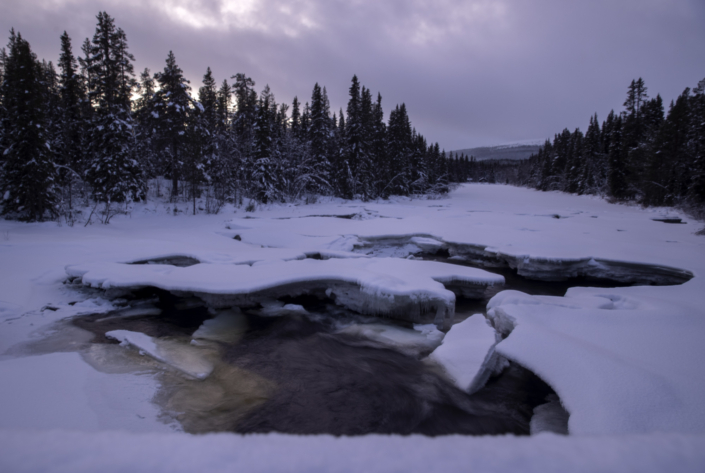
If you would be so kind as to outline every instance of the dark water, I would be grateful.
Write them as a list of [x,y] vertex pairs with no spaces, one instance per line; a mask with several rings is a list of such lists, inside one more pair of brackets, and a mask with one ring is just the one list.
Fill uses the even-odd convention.
[[579,277],[561,281],[546,281],[532,280],[518,275],[516,270],[506,267],[486,267],[478,263],[466,261],[450,259],[448,253],[442,251],[435,255],[424,254],[416,255],[422,259],[477,268],[492,273],[502,275],[505,279],[505,285],[501,286],[488,287],[482,299],[469,299],[457,298],[456,303],[456,311],[454,323],[461,322],[471,315],[478,313],[486,314],[486,306],[490,299],[499,292],[510,289],[526,293],[531,295],[552,296],[562,297],[566,294],[567,290],[573,287],[595,287],[608,288],[632,286],[634,284],[601,279]]
[[[442,435],[528,434],[532,410],[554,391],[532,373],[516,365],[511,365],[475,394],[469,395],[453,385],[430,363],[390,349],[365,346],[354,336],[334,333],[341,323],[379,323],[379,319],[362,317],[319,299],[306,296],[284,301],[305,306],[310,315],[293,314],[277,317],[262,317],[256,307],[244,311],[247,329],[240,339],[231,343],[215,343],[204,348],[204,355],[214,360],[215,370],[206,380],[191,379],[169,369],[155,370],[162,387],[154,400],[163,408],[166,418],[177,420],[186,432],[196,433],[226,431],[242,433],[282,432],[304,434],[360,435],[373,433]],[[117,343],[104,335],[107,331],[121,329],[141,332],[159,339],[189,344],[194,331],[212,315],[202,306],[188,307],[189,303],[160,290],[151,295],[163,314],[128,318],[100,315],[74,318],[73,324],[94,334],[93,343],[110,347]],[[388,324],[406,325],[389,319]]]
[[[233,427],[233,431],[245,433],[277,431],[291,433],[349,435],[383,433],[440,435],[453,433],[476,434],[528,433],[528,424],[534,404],[539,403],[551,390],[525,370],[514,368],[496,380],[482,393],[470,396],[452,385],[425,363],[392,350],[358,346],[349,337],[327,333],[320,324],[302,316],[253,321],[253,328],[241,343],[228,349],[224,357],[227,362],[271,380],[276,380],[277,387],[266,402]],[[536,384],[538,396],[515,387]]]

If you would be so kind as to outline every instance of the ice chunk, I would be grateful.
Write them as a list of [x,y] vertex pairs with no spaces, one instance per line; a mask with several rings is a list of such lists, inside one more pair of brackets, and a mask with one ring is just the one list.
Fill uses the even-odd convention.
[[475,314],[464,321],[453,326],[446,336],[441,345],[428,357],[433,361],[439,364],[459,388],[467,392],[472,393],[483,387],[495,369],[498,362],[498,357],[494,351],[496,340],[495,331],[488,323],[482,314]]
[[[437,330],[433,324],[421,325],[417,324],[413,330],[388,324],[354,324],[341,329],[336,333],[349,335],[371,341],[371,346],[381,346],[393,349],[412,356],[418,356],[421,354],[430,352],[440,345],[444,336],[443,332]],[[416,327],[420,327],[422,329],[417,331]]]
[[309,314],[303,306],[295,304],[286,304],[280,301],[273,300],[269,301],[260,301],[260,303],[263,307],[259,312],[260,315],[274,317],[288,315],[294,313],[298,313],[304,315]]
[[120,341],[122,346],[133,346],[151,357],[168,365],[192,377],[199,379],[205,379],[213,370],[213,364],[207,360],[204,351],[192,346],[172,340],[162,340],[153,338],[143,333],[124,330],[107,331],[106,336]]
[[133,265],[114,263],[101,263],[66,267],[67,274],[81,278],[84,284],[104,289],[132,289],[149,286],[185,295],[193,294],[204,300],[213,308],[227,308],[240,305],[256,303],[264,299],[276,299],[283,296],[325,291],[340,305],[364,314],[393,316],[416,322],[421,322],[421,315],[429,312],[435,315],[435,324],[449,326],[454,314],[455,292],[483,294],[486,287],[504,283],[503,277],[479,269],[431,261],[414,261],[392,258],[346,259],[278,261],[250,266],[240,265],[200,264],[183,268],[167,265]]
[[701,408],[705,384],[700,361],[705,355],[702,339],[702,303],[682,297],[691,289],[688,283],[681,286],[605,288],[570,288],[565,297],[529,296],[514,291],[499,294],[487,305],[492,307],[488,312],[495,325],[507,337],[495,346],[497,353],[520,364],[533,372],[553,388],[570,414],[569,429],[572,434],[624,434],[677,431],[684,432],[703,432],[705,425],[705,412]]
[[418,247],[425,252],[430,253],[434,253],[440,250],[444,249],[445,246],[443,242],[437,240],[432,238],[422,237],[411,237],[410,242]]
[[568,425],[569,413],[563,407],[558,397],[554,394],[550,394],[546,399],[548,402],[534,408],[534,414],[531,419],[530,424],[530,433],[533,435],[543,432],[549,432],[568,435]]
[[192,335],[193,339],[198,339],[215,341],[227,343],[234,343],[240,340],[248,328],[247,318],[236,308],[227,310],[220,311],[216,317],[205,321]]

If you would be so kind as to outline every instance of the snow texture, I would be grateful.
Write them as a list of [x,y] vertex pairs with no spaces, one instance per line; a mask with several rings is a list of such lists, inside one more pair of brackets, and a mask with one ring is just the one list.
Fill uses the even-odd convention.
[[285,472],[406,472],[461,472],[584,473],[620,472],[659,473],[672,470],[681,473],[701,473],[705,464],[705,437],[670,434],[617,437],[572,437],[544,434],[533,437],[472,437],[454,436],[430,438],[421,436],[373,436],[356,437],[261,435],[240,436],[225,434],[214,434],[193,436],[182,434],[131,434],[124,432],[105,432],[94,434],[75,432],[0,432],[0,471],[38,473],[43,472],[100,473],[152,473],[156,472],[189,473],[204,471],[211,473],[227,473],[238,471],[270,473]]

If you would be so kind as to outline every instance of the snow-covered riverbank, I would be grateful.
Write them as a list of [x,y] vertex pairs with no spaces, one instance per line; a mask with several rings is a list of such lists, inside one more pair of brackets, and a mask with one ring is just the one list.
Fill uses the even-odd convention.
[[[542,471],[575,471],[661,471],[668,465],[679,471],[701,471],[705,466],[705,367],[705,343],[705,237],[694,234],[703,225],[689,220],[684,226],[654,221],[675,211],[611,205],[599,199],[491,185],[465,185],[442,200],[378,202],[330,202],[307,206],[273,206],[250,213],[227,211],[219,216],[173,216],[153,205],[138,207],[129,218],[115,218],[109,226],[59,227],[54,223],[28,224],[0,221],[0,378],[4,380],[0,388],[0,466],[5,471],[81,470],[79,465],[151,465],[150,471],[169,465],[210,438],[209,458],[214,471],[238,462],[251,471],[285,469],[289,455],[292,469],[338,471],[406,469],[414,471],[469,469],[474,463],[490,471],[508,471],[517,465]],[[611,276],[616,280],[657,281],[676,276],[684,284],[603,289],[571,289],[565,297],[528,296],[509,291],[499,293],[490,303],[489,319],[505,338],[492,349],[534,371],[556,391],[569,413],[569,438],[555,436],[433,439],[420,437],[333,439],[324,436],[293,439],[281,435],[192,437],[169,432],[177,426],[163,424],[151,399],[158,386],[149,375],[97,372],[72,350],[71,336],[48,342],[53,322],[72,315],[114,311],[116,306],[99,298],[100,292],[80,290],[80,282],[108,289],[153,286],[182,293],[238,295],[315,280],[348,307],[360,310],[365,294],[379,299],[362,312],[394,312],[395,302],[403,300],[402,309],[428,302],[434,310],[451,305],[464,286],[502,282],[481,270],[421,261],[377,260],[379,256],[402,256],[431,248],[446,249],[454,258],[514,266],[529,277]],[[162,264],[128,265],[124,263],[185,256],[201,263],[184,269]],[[242,450],[267,452],[267,460],[229,451],[240,446]],[[379,460],[361,465],[344,457],[367,455]],[[146,437],[107,431],[154,432]],[[320,453],[329,442],[335,455]],[[77,278],[74,284],[62,284],[70,276]],[[75,431],[66,435],[49,428]]]

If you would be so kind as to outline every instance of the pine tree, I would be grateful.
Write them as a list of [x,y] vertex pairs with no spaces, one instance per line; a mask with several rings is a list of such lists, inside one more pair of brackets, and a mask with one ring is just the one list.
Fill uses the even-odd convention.
[[629,197],[629,183],[627,177],[627,164],[624,150],[623,135],[623,122],[621,117],[617,116],[614,120],[610,137],[609,158],[609,173],[608,178],[609,194],[616,199],[622,200]]
[[310,144],[311,164],[316,171],[315,178],[311,180],[309,191],[320,194],[326,191],[326,184],[330,179],[330,163],[328,157],[330,135],[331,135],[327,101],[324,97],[323,92],[317,82],[314,86],[312,94],[310,112],[311,121],[308,135]]
[[128,52],[125,34],[120,28],[116,28],[113,19],[105,11],[97,15],[98,24],[88,52],[89,56],[84,59],[89,80],[89,95],[96,109],[91,125],[89,150],[90,160],[86,173],[87,180],[93,189],[93,195],[96,200],[105,203],[103,223],[108,223],[111,215],[111,203],[140,199],[144,197],[144,185],[142,171],[135,155],[136,147],[131,109],[131,94],[135,85],[133,65],[134,57]]
[[[188,80],[183,76],[183,72],[176,63],[174,54],[171,50],[167,57],[165,67],[163,71],[154,75],[160,87],[155,98],[155,111],[158,116],[157,123],[158,141],[163,148],[165,162],[167,166],[167,172],[172,181],[171,200],[175,203],[179,194],[179,181],[182,177],[184,167],[188,165],[185,153],[187,142],[186,130],[191,110],[190,88]],[[197,191],[192,188],[192,193]],[[195,166],[189,166],[192,170]]]
[[387,151],[390,174],[389,181],[385,184],[383,192],[384,197],[391,195],[409,195],[409,189],[408,171],[409,167],[409,158],[412,142],[411,125],[406,110],[405,104],[400,104],[390,114],[387,130]]
[[354,198],[356,194],[361,191],[360,187],[359,174],[361,163],[361,145],[363,138],[363,133],[361,111],[360,85],[357,76],[353,76],[351,85],[349,91],[349,99],[347,107],[346,132],[346,141],[343,153],[343,160],[337,171],[336,179],[343,198],[349,199]]
[[219,133],[222,133],[230,124],[231,113],[230,106],[231,108],[232,89],[225,78],[217,93],[217,101],[216,110]]
[[277,175],[277,168],[274,157],[273,129],[272,128],[273,122],[271,102],[274,100],[267,85],[263,90],[257,105],[256,118],[254,129],[255,140],[254,169],[252,175],[255,185],[256,192],[255,197],[259,202],[266,203],[274,200],[279,197],[279,189]]
[[692,172],[693,178],[689,196],[694,203],[702,205],[705,201],[705,79],[701,80],[693,91],[694,92],[691,102],[691,138],[693,146],[692,153]]
[[140,161],[140,166],[144,171],[146,178],[153,178],[160,174],[162,170],[159,161],[159,147],[157,139],[158,114],[155,108],[156,104],[156,85],[153,77],[149,69],[145,68],[140,74],[138,89],[141,96],[135,101],[134,112],[136,123],[135,137],[136,141],[136,153]]
[[30,47],[29,43],[12,29],[4,66],[1,96],[6,113],[2,121],[3,137],[2,147],[4,160],[0,174],[0,194],[3,203],[2,214],[24,220],[34,221],[56,216],[57,191],[55,183],[55,172],[52,153],[48,146],[45,128],[44,99],[44,86],[42,82],[42,69]]
[[373,192],[374,172],[371,146],[373,110],[371,91],[363,86],[360,95],[360,107],[359,111],[360,123],[360,140],[359,145],[360,151],[358,159],[359,161],[357,174],[360,185],[359,193],[362,194],[363,200],[367,200]]
[[78,63],[73,54],[70,37],[65,31],[61,37],[61,53],[59,61],[60,75],[61,123],[60,136],[56,148],[56,160],[58,168],[58,181],[63,190],[63,199],[67,207],[66,211],[70,222],[73,221],[74,190],[82,181],[81,177],[85,166],[85,152],[86,142],[85,135],[87,118],[85,112],[86,94],[84,85],[78,72]]
[[571,136],[569,148],[568,160],[566,165],[567,167],[565,177],[565,191],[571,193],[578,193],[581,187],[580,182],[582,168],[585,164],[582,162],[583,154],[583,144],[584,136],[580,130],[577,128]]
[[386,125],[384,122],[384,114],[382,106],[382,96],[378,93],[377,100],[373,107],[370,134],[371,137],[370,150],[372,158],[371,165],[374,170],[374,193],[373,197],[380,197],[382,194],[382,189],[391,178],[387,156],[386,141]]
[[298,139],[301,139],[301,121],[300,104],[296,95],[293,100],[292,106],[292,110],[290,122],[291,122],[290,126],[293,136]]

